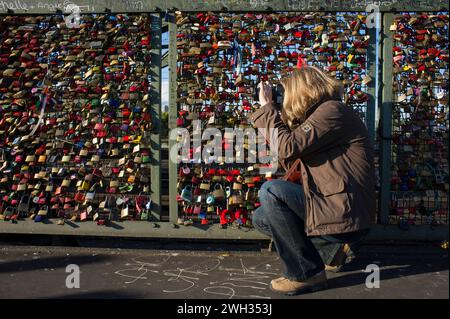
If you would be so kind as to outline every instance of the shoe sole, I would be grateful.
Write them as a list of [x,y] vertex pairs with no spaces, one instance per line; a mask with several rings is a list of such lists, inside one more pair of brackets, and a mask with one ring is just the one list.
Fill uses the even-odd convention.
[[337,273],[343,272],[345,267],[346,268],[349,264],[353,263],[356,258],[357,257],[347,257],[343,264],[338,266],[331,266],[327,265],[325,266],[325,270],[326,272]]
[[326,272],[337,273],[341,272],[343,267],[343,265],[339,266],[326,266],[325,269]]
[[294,296],[302,294],[315,292],[329,288],[328,287],[328,283],[324,282],[326,283],[317,284],[312,286],[308,286],[304,288],[294,291],[286,292],[280,291],[273,289],[272,285],[270,285],[270,290],[277,293],[283,294],[287,296]]

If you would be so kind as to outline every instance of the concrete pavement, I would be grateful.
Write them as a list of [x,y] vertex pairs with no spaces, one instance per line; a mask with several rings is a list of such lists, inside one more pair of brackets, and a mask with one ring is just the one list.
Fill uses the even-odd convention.
[[[181,244],[160,245],[156,248],[142,247],[135,243],[128,246],[132,248],[114,248],[114,243],[109,243],[108,247],[69,247],[14,245],[0,242],[0,298],[180,298],[184,299],[197,298],[219,299],[254,298],[261,299],[282,298],[449,298],[448,251],[434,244],[412,245],[366,245],[362,247],[357,261],[344,272],[337,274],[329,274],[330,289],[314,293],[293,297],[280,296],[269,289],[270,280],[279,276],[281,265],[276,253],[259,250],[251,245],[242,249],[242,245],[236,251],[231,247],[207,244],[193,249]],[[365,284],[368,273],[362,272],[368,264],[377,264],[380,268],[380,288],[367,288]],[[80,269],[80,289],[67,289],[66,284],[66,267],[70,264],[78,265]]]

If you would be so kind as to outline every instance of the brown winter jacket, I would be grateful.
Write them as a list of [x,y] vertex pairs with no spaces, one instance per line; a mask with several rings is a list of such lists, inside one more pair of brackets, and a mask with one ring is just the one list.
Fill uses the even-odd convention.
[[306,120],[299,126],[292,130],[283,122],[277,109],[271,104],[266,104],[249,116],[256,127],[264,129],[266,136],[269,128],[278,128],[278,157],[279,161],[285,169],[289,168],[297,158],[301,159],[301,167],[302,181],[305,193],[306,216],[305,229],[308,236],[314,236],[344,233],[370,228],[374,221],[375,215],[375,180],[373,160],[373,148],[368,136],[368,131],[356,112],[352,108],[337,100],[328,100],[309,110]]

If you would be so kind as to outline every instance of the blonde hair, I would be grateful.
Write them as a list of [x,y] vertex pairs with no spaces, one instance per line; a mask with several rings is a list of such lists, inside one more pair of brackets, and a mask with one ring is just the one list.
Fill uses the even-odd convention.
[[305,121],[308,109],[322,102],[329,100],[341,100],[343,93],[343,86],[341,82],[333,78],[318,68],[313,66],[306,66],[294,70],[289,77],[282,79],[281,82],[285,90],[284,94],[283,109],[284,117],[290,127],[294,127]]

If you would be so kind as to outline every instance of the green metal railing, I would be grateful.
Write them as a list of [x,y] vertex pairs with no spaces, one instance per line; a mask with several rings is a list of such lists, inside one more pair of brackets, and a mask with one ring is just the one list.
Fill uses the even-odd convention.
[[[183,12],[216,11],[241,12],[245,11],[274,12],[302,12],[325,11],[333,12],[340,11],[365,12],[368,4],[373,2],[351,0],[345,1],[269,0],[225,0],[203,1],[197,0],[187,1],[181,0],[131,1],[89,1],[76,1],[82,12],[91,14],[109,12],[131,13],[136,12],[149,12],[152,18],[152,35],[151,87],[152,111],[155,130],[150,136],[153,161],[151,167],[152,213],[159,220],[164,220],[167,216],[170,222],[175,223],[179,215],[176,198],[178,166],[169,160],[169,212],[162,211],[161,192],[161,133],[161,91],[162,47],[161,42],[162,32],[167,28],[169,36],[168,54],[169,80],[169,130],[177,128],[177,25],[174,18],[174,12],[178,10]],[[373,80],[368,84],[367,91],[369,97],[366,114],[368,128],[372,139],[377,141],[379,148],[379,171],[380,175],[379,196],[379,224],[388,224],[390,211],[391,189],[392,124],[393,110],[393,32],[389,30],[396,12],[444,12],[448,15],[449,5],[447,1],[400,1],[384,2],[379,8],[379,28],[369,28],[370,42],[367,55],[368,62],[367,73]],[[65,9],[56,1],[41,2],[37,5],[35,1],[28,0],[16,1],[0,1],[0,14],[61,14]],[[169,139],[169,152],[177,142]],[[376,121],[377,109],[380,119],[378,128]],[[377,139],[377,131],[382,138]]]

